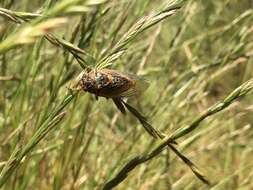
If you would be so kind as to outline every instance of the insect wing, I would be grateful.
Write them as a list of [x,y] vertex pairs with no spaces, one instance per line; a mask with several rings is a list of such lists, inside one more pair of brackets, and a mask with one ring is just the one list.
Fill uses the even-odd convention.
[[149,84],[147,80],[142,77],[136,76],[138,75],[130,74],[124,74],[132,83],[133,85],[126,91],[121,94],[121,97],[138,97],[148,88]]

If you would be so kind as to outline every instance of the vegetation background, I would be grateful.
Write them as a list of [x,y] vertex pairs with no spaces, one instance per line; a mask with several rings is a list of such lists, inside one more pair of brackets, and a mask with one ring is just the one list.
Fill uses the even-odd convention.
[[[252,129],[253,119],[253,96],[250,90],[253,88],[253,0],[229,0],[217,1],[195,0],[176,1],[164,0],[110,0],[106,1],[98,0],[0,0],[0,8],[0,172],[0,189],[7,190],[51,189],[55,190],[64,189],[82,190],[99,189],[148,189],[161,190],[200,189],[253,190],[253,133]],[[97,101],[92,95],[82,92],[78,93],[67,90],[69,85],[86,66],[94,68],[99,65],[144,76],[151,84],[140,98],[127,100],[130,104],[147,116],[149,122],[168,136],[162,140],[153,140],[130,113],[125,117],[117,110],[112,101],[101,98]],[[177,139],[176,152],[166,147],[171,139]],[[197,166],[211,185],[206,185],[200,179],[204,179],[196,168]]]

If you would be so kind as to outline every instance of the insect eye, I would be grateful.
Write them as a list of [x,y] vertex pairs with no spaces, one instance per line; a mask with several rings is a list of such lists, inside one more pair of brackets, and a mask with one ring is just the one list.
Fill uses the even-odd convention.
[[86,82],[84,85],[85,89],[90,89],[92,87],[92,83],[90,82]]
[[83,90],[88,90],[93,88],[93,83],[90,81],[82,81],[81,85],[82,85]]

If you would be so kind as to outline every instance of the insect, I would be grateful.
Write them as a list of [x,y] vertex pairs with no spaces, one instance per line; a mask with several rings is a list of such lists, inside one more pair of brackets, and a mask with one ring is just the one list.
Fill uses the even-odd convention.
[[124,101],[123,98],[130,97],[137,97],[148,87],[148,83],[145,79],[133,74],[129,74],[110,69],[103,69],[99,70],[91,70],[82,74],[79,79],[78,84],[78,89],[94,94],[98,100],[98,97],[104,97],[108,99],[112,99],[115,104],[120,111],[124,114],[126,114],[126,108],[138,119],[147,132],[151,135],[156,138],[162,138],[163,136],[148,123],[145,117],[141,114],[134,108]]

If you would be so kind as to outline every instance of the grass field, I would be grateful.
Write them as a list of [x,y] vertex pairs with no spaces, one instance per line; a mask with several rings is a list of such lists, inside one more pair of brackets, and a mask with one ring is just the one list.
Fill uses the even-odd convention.
[[[205,190],[253,190],[253,95],[251,90],[253,86],[253,0],[225,0],[221,1],[193,0],[36,0],[0,0],[0,186],[0,190],[98,190],[102,189],[137,190]],[[94,95],[81,91],[74,91],[69,89],[78,79],[78,75],[86,68],[96,69],[109,68],[142,76],[148,81],[149,87],[138,97],[125,100],[130,105],[144,115],[152,126],[164,134],[162,138],[155,139],[146,132],[136,117],[128,111],[127,115],[123,115],[116,107],[111,99],[99,98],[97,101]]]

